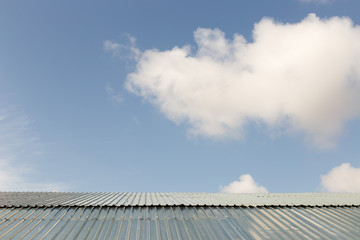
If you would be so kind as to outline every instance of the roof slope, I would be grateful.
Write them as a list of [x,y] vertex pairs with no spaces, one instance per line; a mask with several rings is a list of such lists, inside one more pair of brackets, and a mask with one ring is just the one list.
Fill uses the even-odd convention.
[[25,207],[30,206],[115,206],[119,207],[124,206],[360,206],[360,194],[313,193],[272,194],[234,194],[212,193],[74,193],[52,192],[0,192],[0,206],[4,207],[19,206]]
[[229,207],[174,207],[48,207],[6,208],[0,209],[0,239],[97,239],[101,240],[126,239],[202,239],[206,240],[219,239],[360,239],[360,207]]
[[228,194],[206,193],[60,193],[38,192],[0,192],[0,239],[110,239],[226,239],[360,239],[360,194],[330,194],[326,193],[284,194]]

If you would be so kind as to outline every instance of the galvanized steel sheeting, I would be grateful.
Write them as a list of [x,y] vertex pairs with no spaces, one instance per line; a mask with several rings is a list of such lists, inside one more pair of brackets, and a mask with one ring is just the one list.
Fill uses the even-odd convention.
[[206,240],[211,239],[360,239],[360,207],[229,207],[57,207],[21,208],[0,208],[0,239],[7,239],[202,239]]
[[39,207],[46,206],[116,206],[120,207],[123,206],[360,206],[360,194],[345,194],[323,193],[304,193],[282,194],[233,194],[211,193],[73,193],[39,192],[0,192],[0,207],[18,207],[35,206]]

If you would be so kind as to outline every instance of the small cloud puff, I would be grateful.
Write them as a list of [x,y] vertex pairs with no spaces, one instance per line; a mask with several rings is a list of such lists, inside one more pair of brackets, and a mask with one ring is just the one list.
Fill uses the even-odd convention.
[[333,192],[337,192],[360,193],[360,168],[355,168],[349,163],[344,163],[334,168],[328,173],[322,176],[321,177],[321,182],[322,188],[326,191]]
[[229,185],[220,187],[220,192],[225,193],[267,193],[268,191],[265,187],[261,186],[257,183],[254,180],[251,175],[247,174],[246,174],[239,176],[239,181],[234,181],[229,184]]

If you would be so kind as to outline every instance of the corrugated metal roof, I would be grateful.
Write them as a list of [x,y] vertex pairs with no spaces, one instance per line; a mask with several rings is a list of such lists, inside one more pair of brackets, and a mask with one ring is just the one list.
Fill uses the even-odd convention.
[[345,194],[323,193],[304,193],[282,194],[234,194],[212,193],[85,193],[41,192],[0,192],[0,207],[23,206],[23,207],[30,206],[116,206],[208,206],[360,206],[360,194]]
[[131,207],[38,207],[0,208],[0,239],[7,239],[131,239],[202,239],[206,240],[215,239],[360,239],[360,207],[203,207]]

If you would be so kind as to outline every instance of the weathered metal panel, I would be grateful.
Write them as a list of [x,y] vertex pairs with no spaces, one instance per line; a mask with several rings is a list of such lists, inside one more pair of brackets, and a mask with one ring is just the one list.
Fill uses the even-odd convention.
[[248,239],[360,239],[360,207],[204,207],[146,207],[129,207],[41,207],[37,208],[25,207],[0,209],[0,239],[123,239]]
[[14,207],[36,206],[40,207],[45,206],[135,206],[360,206],[360,194],[312,193],[276,194],[233,194],[211,193],[59,193],[45,192],[41,193],[27,192],[0,192],[0,206]]

